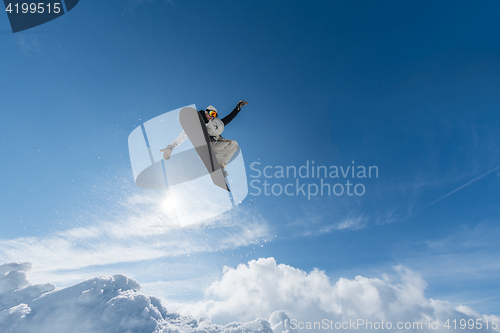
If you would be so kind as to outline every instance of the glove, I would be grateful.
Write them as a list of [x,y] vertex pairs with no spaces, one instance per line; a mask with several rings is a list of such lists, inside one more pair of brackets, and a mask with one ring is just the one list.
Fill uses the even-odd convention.
[[174,148],[170,145],[163,149],[160,149],[160,151],[164,152],[163,157],[165,160],[169,160],[171,156],[172,152]]
[[248,105],[248,102],[244,101],[245,100],[240,100],[237,105],[236,108],[241,109],[242,106],[247,105]]

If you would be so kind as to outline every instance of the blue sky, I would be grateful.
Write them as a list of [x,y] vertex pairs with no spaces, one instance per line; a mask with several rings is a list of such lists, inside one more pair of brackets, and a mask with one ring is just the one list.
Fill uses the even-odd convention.
[[[360,276],[379,277],[398,263],[418,273],[428,282],[426,296],[469,305],[482,313],[499,314],[498,296],[499,219],[500,135],[500,5],[497,1],[471,2],[390,1],[320,2],[312,4],[296,1],[264,2],[139,1],[135,0],[107,1],[86,0],[61,18],[22,33],[11,34],[7,15],[0,15],[1,82],[0,99],[3,124],[0,145],[2,164],[0,260],[32,261],[34,273],[43,257],[35,252],[54,254],[43,262],[39,279],[58,277],[59,286],[97,274],[127,273],[144,285],[189,280],[179,291],[163,290],[163,295],[177,301],[198,299],[201,289],[219,276],[223,265],[235,266],[253,259],[274,257],[276,261],[308,271],[318,267],[332,279]],[[143,191],[134,184],[126,141],[131,131],[145,121],[185,105],[215,105],[223,116],[242,98],[250,103],[225,130],[225,137],[237,140],[243,151],[248,174],[252,175],[250,164],[257,161],[263,166],[300,166],[309,161],[328,166],[378,166],[379,178],[363,180],[367,192],[362,196],[317,196],[308,200],[302,196],[248,196],[238,208],[220,218],[234,227],[140,234],[135,240],[129,226],[156,215],[153,203],[160,194]],[[81,245],[80,257],[65,256],[56,245],[59,236]],[[111,256],[127,248],[136,253],[146,242],[159,244],[130,259]],[[101,260],[98,249],[107,248],[107,260]],[[270,179],[275,183],[286,184],[288,180]],[[207,241],[193,251],[193,243]],[[99,235],[88,236],[91,229]]]

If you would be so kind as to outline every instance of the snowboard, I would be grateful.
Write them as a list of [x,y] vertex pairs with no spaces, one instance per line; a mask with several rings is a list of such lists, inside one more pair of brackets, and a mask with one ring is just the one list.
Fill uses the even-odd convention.
[[198,111],[190,107],[184,107],[179,114],[179,120],[183,129],[199,155],[211,177],[214,184],[230,192],[229,188],[221,167],[218,162],[210,140],[210,138],[204,121],[199,114]]

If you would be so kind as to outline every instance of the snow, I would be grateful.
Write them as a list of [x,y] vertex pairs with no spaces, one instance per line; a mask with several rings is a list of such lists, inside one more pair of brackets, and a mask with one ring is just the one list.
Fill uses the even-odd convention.
[[[333,284],[325,273],[316,269],[308,272],[283,264],[277,264],[274,258],[260,258],[234,268],[226,267],[220,277],[207,288],[204,300],[189,304],[169,304],[176,307],[176,311],[168,311],[159,298],[139,293],[141,287],[138,282],[122,274],[96,277],[66,288],[57,289],[52,283],[30,285],[27,275],[31,268],[31,263],[12,263],[0,265],[0,332],[75,333],[91,332],[96,333],[294,333],[300,331],[324,332],[326,328],[314,329],[316,324],[329,322],[333,325],[347,325],[351,322],[392,323],[394,330],[397,324],[421,322],[424,328],[397,331],[416,331],[449,332],[444,326],[446,320],[490,324],[488,330],[483,324],[482,331],[498,331],[491,328],[493,323],[500,324],[500,318],[493,315],[484,315],[464,305],[454,305],[448,302],[426,298],[425,294],[426,282],[416,273],[401,266],[395,266],[396,278],[385,274],[382,279],[357,276],[353,279],[341,278]],[[428,330],[429,324],[439,322],[438,330]],[[356,331],[373,331],[360,326]]]
[[224,326],[213,324],[204,317],[197,319],[167,311],[158,298],[138,293],[141,287],[136,281],[121,274],[110,277],[96,277],[67,288],[58,289],[52,284],[44,284],[30,285],[27,278],[27,273],[31,268],[31,263],[9,263],[0,266],[0,332],[75,333],[85,332],[100,333],[128,332],[141,333],[193,332],[200,333],[273,333],[273,327],[277,333],[292,333],[297,331],[290,330],[288,317],[282,312],[273,314],[270,321],[258,319],[245,323],[231,323]]

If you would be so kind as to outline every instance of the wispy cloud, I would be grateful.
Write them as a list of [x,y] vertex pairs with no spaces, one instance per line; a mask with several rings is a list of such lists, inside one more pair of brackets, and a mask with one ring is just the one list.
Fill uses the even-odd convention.
[[[453,276],[455,281],[466,279],[475,279],[488,278],[500,274],[500,263],[497,259],[500,254],[500,247],[498,240],[500,237],[500,228],[496,223],[488,222],[482,222],[472,227],[466,226],[458,226],[454,232],[444,238],[438,239],[431,239],[425,244],[424,253],[418,252],[414,255],[415,259],[409,256],[407,262],[422,271],[425,271],[427,276],[438,277],[442,279],[447,279]],[[430,263],[433,269],[426,270]]]
[[72,271],[95,266],[149,260],[165,257],[171,257],[226,250],[254,244],[269,236],[269,229],[265,220],[257,218],[248,218],[244,208],[238,208],[216,219],[186,228],[181,228],[177,222],[171,217],[172,211],[163,209],[167,196],[141,194],[132,196],[121,209],[122,213],[112,220],[99,220],[86,226],[70,229],[47,236],[37,237],[23,237],[7,240],[0,240],[0,261],[5,262],[17,262],[28,261],[34,264],[32,274],[54,275],[63,270],[70,276]]
[[41,49],[41,45],[36,34],[32,34],[20,33],[21,34],[17,34],[17,44],[22,52],[23,53],[29,56],[33,56],[34,53],[38,53]]
[[[388,220],[389,222],[398,221],[402,221],[407,219],[413,216],[417,213],[425,209],[430,206],[435,204],[459,191],[464,189],[470,186],[479,181],[488,175],[496,171],[500,171],[500,166],[491,169],[476,177],[455,189],[451,191],[429,203],[421,207],[414,211],[410,211],[407,215],[401,218],[396,220],[394,219]],[[413,208],[413,205],[410,207]]]
[[426,205],[413,213],[415,213],[432,205],[459,191],[473,184],[488,175],[495,171],[500,169],[500,166],[498,166],[469,181],[463,185],[446,194]]
[[285,210],[279,211],[280,216],[278,218],[283,222],[279,231],[282,237],[290,237],[295,238],[317,236],[343,230],[349,230],[354,231],[363,229],[367,227],[369,219],[364,213],[360,212],[359,207],[354,207],[348,201],[350,200],[346,200],[340,204],[332,205],[331,202],[308,202],[307,205],[297,205],[293,207],[289,207]]
[[323,234],[327,234],[339,230],[358,230],[366,228],[367,221],[365,218],[357,216],[359,217],[348,217],[338,222],[334,222],[328,225],[322,225],[315,229],[312,228],[305,231],[302,235],[305,236],[318,236]]

